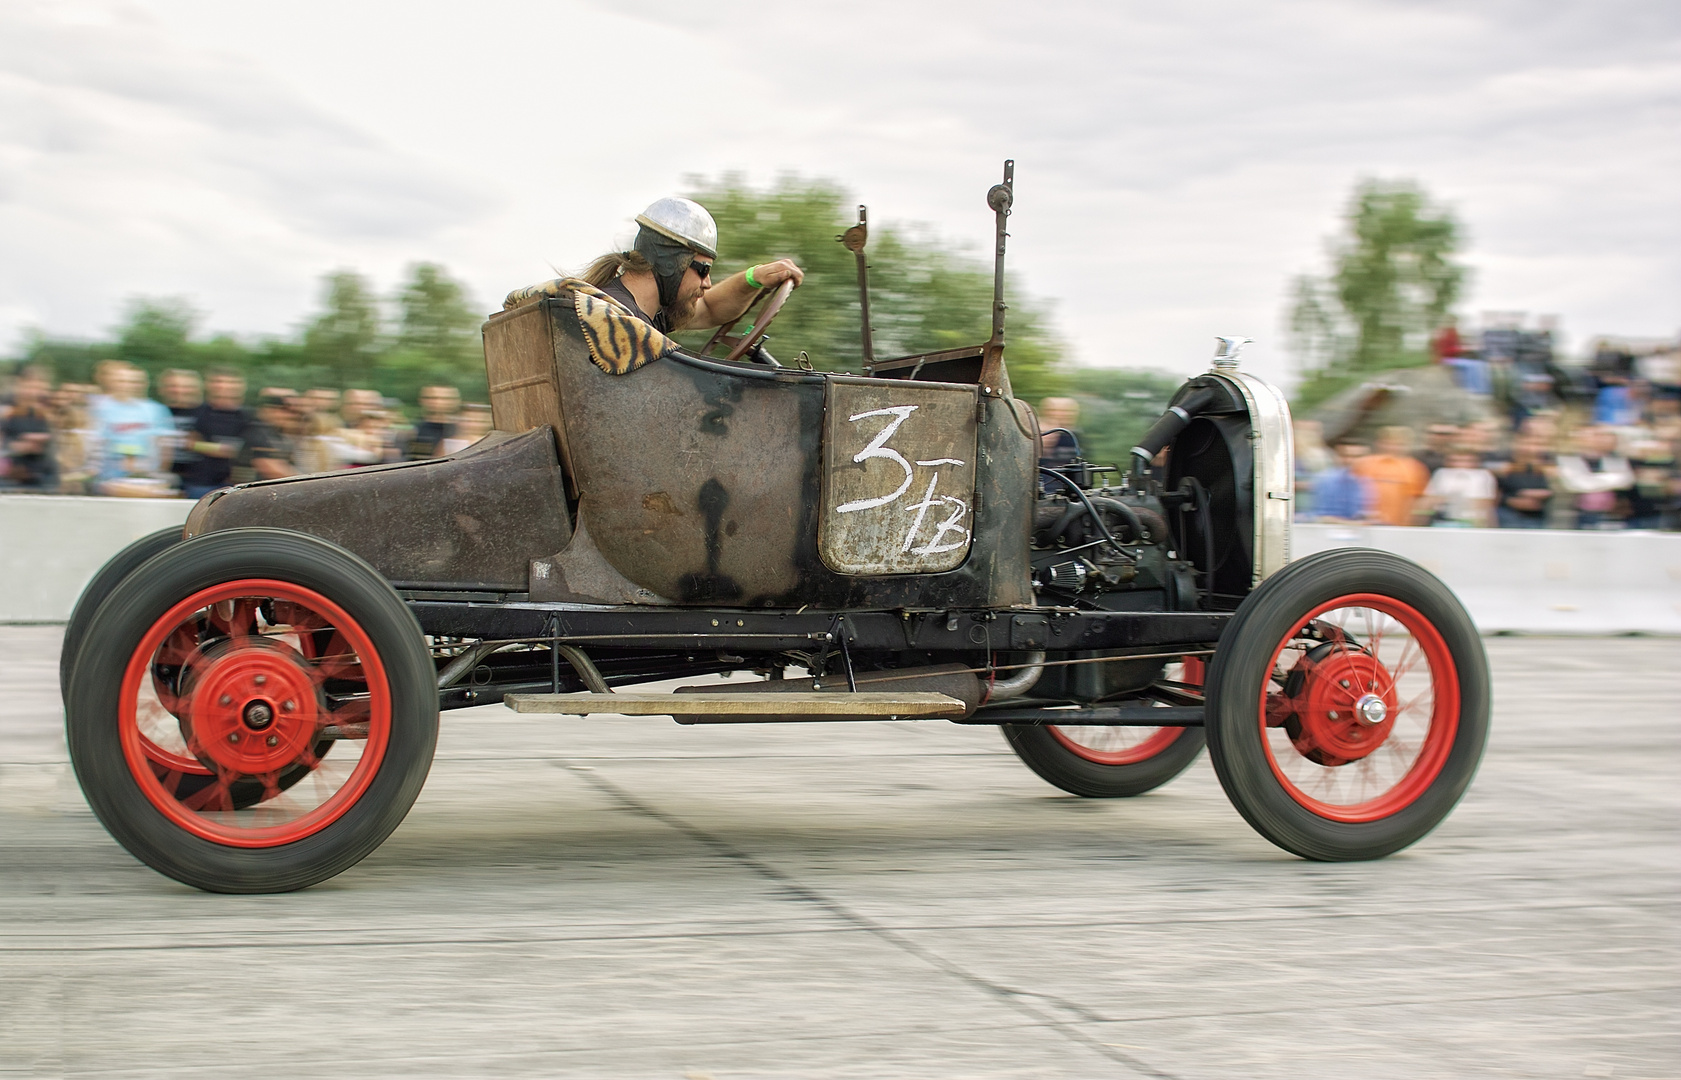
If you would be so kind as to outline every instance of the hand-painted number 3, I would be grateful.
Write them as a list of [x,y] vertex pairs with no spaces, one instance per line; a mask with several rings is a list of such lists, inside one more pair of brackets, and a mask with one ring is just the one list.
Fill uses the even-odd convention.
[[[936,495],[940,465],[964,465],[962,460],[953,457],[915,461],[916,466],[937,467],[930,479],[922,501],[905,508],[907,512],[915,511],[915,517],[906,534],[902,550],[918,555],[928,555],[958,549],[968,544],[970,533],[962,520],[968,510],[967,502],[951,495]],[[919,407],[909,404],[868,411],[849,416],[849,421],[855,423],[877,415],[892,417],[852,460],[857,464],[877,458],[891,460],[903,470],[904,476],[897,488],[887,495],[855,500],[836,507],[836,513],[849,513],[885,506],[899,499],[910,487],[914,474],[912,463],[886,443]],[[929,509],[942,506],[949,507],[951,512],[945,519],[936,523],[933,537],[925,544],[913,546],[918,533],[922,528]],[[961,533],[954,542],[940,543],[949,533]]]

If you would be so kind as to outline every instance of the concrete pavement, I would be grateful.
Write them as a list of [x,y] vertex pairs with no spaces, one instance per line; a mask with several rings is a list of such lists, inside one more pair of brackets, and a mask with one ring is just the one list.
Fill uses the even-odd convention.
[[360,866],[308,892],[272,897],[215,897],[183,888],[133,861],[93,821],[66,767],[56,689],[57,628],[0,626],[0,1076],[103,1076],[1058,1077],[1652,1077],[1681,1075],[1681,868],[1681,640],[1490,638],[1497,702],[1490,754],[1466,801],[1439,831],[1411,850],[1373,864],[1314,865],[1261,841],[1230,808],[1205,762],[1150,796],[1097,803],[1061,795],[1018,764],[995,731],[933,723],[684,729],[667,721],[517,717],[497,707],[447,714],[438,759],[421,800],[395,836]]

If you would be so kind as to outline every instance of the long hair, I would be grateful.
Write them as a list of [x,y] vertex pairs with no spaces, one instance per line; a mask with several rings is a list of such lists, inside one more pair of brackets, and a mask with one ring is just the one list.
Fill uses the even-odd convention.
[[613,252],[600,256],[589,264],[577,277],[598,288],[610,283],[627,271],[652,272],[652,264],[639,252],[631,250],[620,252]]
[[[605,286],[627,272],[654,272],[653,264],[637,250],[607,253],[592,261],[577,277],[597,288]],[[668,305],[660,310],[654,325],[662,331],[681,329],[688,324],[696,306],[696,298],[683,303]]]

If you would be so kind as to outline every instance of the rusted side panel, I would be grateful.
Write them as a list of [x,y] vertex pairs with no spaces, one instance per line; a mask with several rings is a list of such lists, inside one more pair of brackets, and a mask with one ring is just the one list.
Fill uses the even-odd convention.
[[564,546],[571,532],[551,430],[546,426],[514,436],[497,433],[449,458],[258,483],[211,494],[194,510],[194,533],[252,526],[286,528],[322,537],[364,558],[389,580],[402,583],[525,591],[530,561]]
[[1037,501],[1039,440],[1035,436],[1035,423],[1027,403],[1011,398],[983,397],[984,419],[981,425],[977,485],[982,501],[976,508],[975,540],[970,559],[962,569],[986,585],[987,604],[997,606],[1032,605],[1035,601],[1031,585],[1031,540],[1033,511]]
[[819,453],[822,383],[808,375],[756,379],[663,360],[622,376],[609,375],[589,361],[572,312],[556,304],[557,368],[567,413],[581,518],[604,558],[627,579],[659,595],[685,603],[734,603],[796,594],[808,476],[815,476]]
[[825,426],[823,504],[818,547],[825,566],[843,574],[864,575],[942,573],[963,564],[971,547],[977,444],[976,388],[892,381],[833,378],[828,381]]
[[[973,513],[967,559],[941,572],[850,574],[836,571],[818,552],[824,500],[822,476],[825,388],[834,377],[672,356],[622,376],[608,375],[590,361],[571,305],[544,302],[554,328],[555,363],[579,496],[579,527],[571,548],[551,553],[549,584],[534,587],[561,600],[601,595],[609,603],[672,603],[729,607],[898,608],[986,607],[1030,603],[1029,537],[1037,448],[1029,420],[1013,416],[1011,401],[986,399],[970,483],[986,494]],[[964,396],[970,413],[967,438],[976,446],[973,388],[917,386]],[[905,381],[852,379],[891,395],[908,387]]]

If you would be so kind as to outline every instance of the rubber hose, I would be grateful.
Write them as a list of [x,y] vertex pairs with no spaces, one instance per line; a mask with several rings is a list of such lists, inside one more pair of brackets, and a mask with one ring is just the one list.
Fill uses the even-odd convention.
[[1221,396],[1212,388],[1204,387],[1195,390],[1179,403],[1170,407],[1146,432],[1132,451],[1134,458],[1134,473],[1141,473],[1148,468],[1155,456],[1184,429],[1197,414],[1219,400]]
[[1095,506],[1112,512],[1123,518],[1131,532],[1131,538],[1123,538],[1125,542],[1140,543],[1145,537],[1145,529],[1139,516],[1131,506],[1119,500],[1105,497],[1093,497],[1092,501]]

